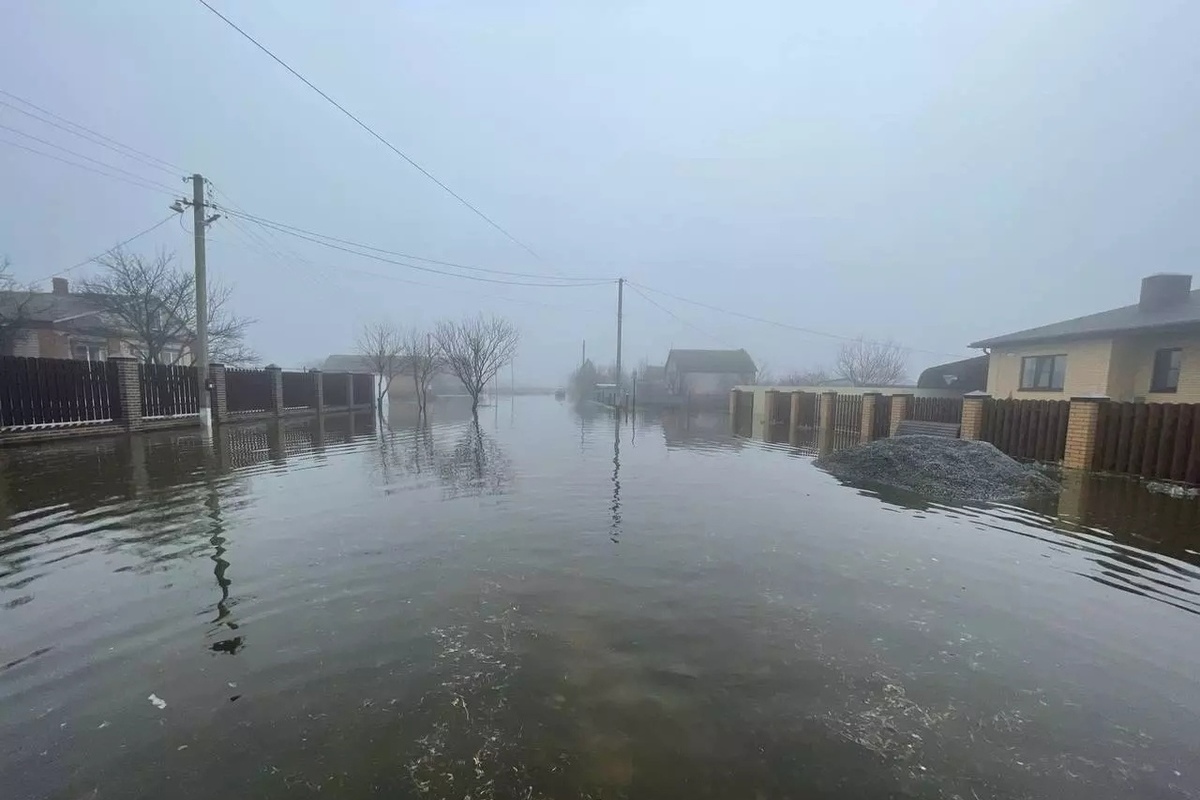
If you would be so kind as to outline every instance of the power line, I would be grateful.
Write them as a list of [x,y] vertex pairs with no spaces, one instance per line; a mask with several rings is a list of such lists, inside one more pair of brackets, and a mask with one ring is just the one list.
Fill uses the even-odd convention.
[[[341,265],[327,268],[308,259],[296,259],[302,263],[302,268],[312,269],[328,279],[336,285],[336,279],[329,274],[329,270],[360,275],[370,278],[399,282],[408,285],[430,288],[442,292],[460,294],[465,296],[558,310],[585,311],[591,313],[609,315],[610,311],[586,307],[578,308],[532,300],[516,298],[495,294],[483,294],[453,287],[449,287],[406,278],[393,274],[385,274]],[[247,240],[242,240],[237,245],[262,255],[264,251],[247,246]],[[209,241],[226,244],[236,244],[231,240],[215,240],[210,237]],[[280,259],[288,266],[296,266],[291,261]]]
[[646,294],[636,285],[629,281],[626,283],[640,296],[652,305],[668,315],[681,324],[690,328],[700,333],[711,340],[728,345],[722,339],[680,317],[669,309],[663,306]]
[[174,198],[178,198],[180,192],[172,190],[166,190],[160,185],[155,185],[148,182],[136,182],[120,176],[68,160],[55,155],[37,150],[16,142],[0,138],[0,144],[6,144],[29,152],[47,158],[115,180],[147,190],[168,195]]
[[[55,127],[113,150],[131,159],[141,161],[149,166],[163,170],[173,175],[180,175],[186,172],[183,168],[130,146],[99,132],[54,113],[30,101],[0,88],[0,94],[24,104],[53,119],[70,126],[71,129],[7,102],[0,100],[0,104],[48,125]],[[96,141],[91,137],[95,137],[103,141]]]
[[74,151],[57,144],[12,127],[0,124],[0,129],[6,130],[67,154],[101,166],[119,173],[161,188],[168,191],[175,191],[164,185],[153,180],[108,163]]
[[[308,235],[290,227],[283,227],[259,218],[254,220],[258,224],[268,228],[272,228],[286,234],[333,249],[386,263],[397,265],[424,272],[462,279],[495,284],[547,288],[583,288],[614,283],[616,279],[598,279],[583,281],[579,279],[571,279],[575,283],[514,281],[451,272],[411,263],[367,252],[362,252],[363,249],[379,252],[387,252],[380,249],[350,242],[353,247],[349,247],[319,238],[320,234]],[[227,213],[232,213],[227,209],[222,209]],[[543,278],[548,276],[535,276]],[[553,279],[561,281],[565,279]]]
[[[776,321],[723,308],[687,298],[641,284],[636,284],[640,288],[689,304],[737,317],[782,328],[831,339],[845,341],[859,341],[858,337],[853,337],[835,334]],[[905,350],[939,356],[948,356],[960,359],[965,357],[961,354],[955,354],[909,347],[904,347]],[[864,343],[880,345],[889,343],[863,339]],[[631,285],[636,285],[631,281],[626,281]]]
[[481,267],[430,258],[376,247],[283,223],[250,214],[241,210],[232,210],[213,205],[231,216],[239,216],[247,220],[287,233],[296,232],[378,253],[471,271],[512,277],[531,278],[554,281],[590,283],[616,280],[607,278],[591,277],[562,277],[536,273],[520,272]]
[[64,274],[95,261],[101,257],[118,249],[155,230],[179,215],[172,214],[149,227],[125,239],[111,247],[62,270],[57,271],[37,279],[32,283],[38,283],[49,278]]
[[268,56],[353,121],[364,130],[402,159],[511,241],[540,260],[540,256],[532,249],[412,159],[326,93],[319,88],[211,5],[205,0],[197,0],[201,4]]

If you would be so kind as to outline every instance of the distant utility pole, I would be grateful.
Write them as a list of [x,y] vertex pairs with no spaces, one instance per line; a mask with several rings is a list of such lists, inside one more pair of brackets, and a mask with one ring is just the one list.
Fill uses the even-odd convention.
[[586,361],[586,339],[582,343],[582,347],[580,367],[581,365],[581,368]]
[[623,313],[623,295],[624,277],[618,279],[617,331],[616,366],[616,381],[618,392],[620,391],[622,380],[622,335]]
[[207,284],[206,279],[205,228],[221,216],[216,214],[209,218],[205,218],[205,184],[203,176],[198,173],[191,177],[193,192],[190,204],[193,208],[194,230],[195,294],[196,320],[196,343],[193,355],[197,370],[198,390],[198,407],[201,424],[206,428],[211,428],[212,422],[208,384],[209,377]]

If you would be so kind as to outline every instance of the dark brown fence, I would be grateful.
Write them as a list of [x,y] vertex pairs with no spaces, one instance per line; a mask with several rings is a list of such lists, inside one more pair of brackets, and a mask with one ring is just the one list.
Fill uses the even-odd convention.
[[1153,478],[1200,483],[1200,404],[1120,403],[1109,402],[1100,404],[1093,468],[1101,471],[1133,474]]
[[317,400],[315,378],[313,374],[308,372],[282,372],[283,404],[284,408],[315,408]]
[[322,373],[324,404],[328,407],[348,406],[348,385],[345,373]]
[[890,433],[891,409],[892,399],[891,395],[878,395],[875,399],[874,412],[872,421],[871,440],[889,437]]
[[908,420],[957,424],[961,422],[963,399],[959,397],[910,397],[906,409],[906,416]]
[[72,424],[109,421],[119,416],[116,363],[77,360],[29,358],[0,356],[0,428],[39,425]]
[[143,417],[165,417],[198,414],[198,401],[197,368],[189,366],[167,365],[140,363],[139,368]]
[[233,369],[227,368],[225,374],[227,412],[233,413],[274,411],[271,374],[264,370],[242,369]]
[[353,388],[353,400],[355,405],[374,404],[376,400],[375,393],[375,376],[371,374],[355,374],[352,376]]
[[767,411],[767,424],[766,437],[767,441],[776,442],[787,441],[790,422],[791,394],[784,392],[766,392],[764,396],[769,404]]
[[1061,460],[1065,454],[1067,425],[1070,408],[1070,401],[1040,400],[992,400],[985,405],[980,439],[991,443],[1011,457],[1051,462]]
[[734,411],[733,429],[736,436],[749,437],[753,436],[753,416],[754,396],[753,392],[739,391],[736,396]]
[[832,445],[836,449],[852,446],[860,442],[862,419],[863,396],[859,394],[847,395],[839,394],[836,398],[833,419],[833,434]]

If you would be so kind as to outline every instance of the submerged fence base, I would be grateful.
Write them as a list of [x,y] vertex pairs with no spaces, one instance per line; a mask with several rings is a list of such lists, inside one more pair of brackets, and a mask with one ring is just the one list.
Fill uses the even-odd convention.
[[910,420],[959,426],[960,438],[987,441],[1013,458],[1058,463],[1069,469],[1114,473],[1200,485],[1200,404],[1114,402],[1105,397],[1076,397],[1069,400],[1021,399],[995,399],[984,393],[971,393],[961,397],[917,397],[906,393],[779,391],[738,387],[730,395],[731,429],[735,435],[788,444],[814,454],[896,435],[901,423]]
[[[114,357],[99,364],[69,360],[0,358],[0,446],[37,443],[46,441],[200,426],[198,407],[199,379],[195,367],[148,365],[131,358]],[[208,378],[211,419],[217,424],[374,409],[374,376],[347,373],[287,372],[273,366],[260,370],[227,370],[222,364],[212,364]]]

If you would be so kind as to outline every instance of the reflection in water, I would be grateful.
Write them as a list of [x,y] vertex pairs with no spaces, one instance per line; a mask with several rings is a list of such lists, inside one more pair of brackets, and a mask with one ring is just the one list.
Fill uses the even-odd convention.
[[621,419],[619,414],[613,414],[613,456],[612,460],[613,466],[612,476],[613,496],[611,507],[612,515],[612,522],[610,530],[610,540],[619,544],[621,531],[620,466],[620,437]]
[[633,418],[623,449],[621,419],[522,397],[522,414],[485,414],[481,425],[452,405],[436,405],[427,421],[395,411],[385,427],[372,414],[219,427],[210,447],[191,434],[159,434],[0,453],[0,781],[6,797],[465,797],[1032,797],[1196,797],[1194,664],[1200,577],[1195,503],[1146,494],[1130,480],[1079,479],[1049,506],[954,506],[838,483],[788,447],[734,440],[724,414],[666,412]]

